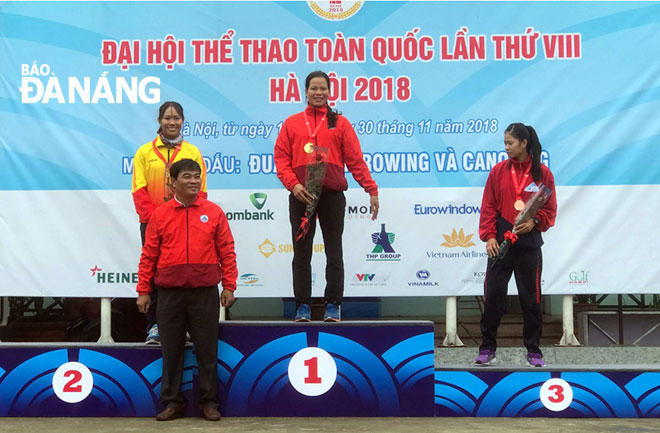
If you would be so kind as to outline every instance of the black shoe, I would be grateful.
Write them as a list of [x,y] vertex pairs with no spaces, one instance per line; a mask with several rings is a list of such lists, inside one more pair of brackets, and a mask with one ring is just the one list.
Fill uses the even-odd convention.
[[178,418],[182,418],[184,414],[184,411],[180,409],[178,410],[167,406],[164,410],[157,414],[156,419],[158,421],[170,421]]
[[202,411],[204,419],[210,421],[218,421],[221,419],[221,415],[219,411],[215,408],[204,408]]

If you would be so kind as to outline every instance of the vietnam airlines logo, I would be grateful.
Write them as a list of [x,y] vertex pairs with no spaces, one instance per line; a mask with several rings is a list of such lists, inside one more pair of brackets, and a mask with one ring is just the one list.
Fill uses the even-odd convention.
[[261,210],[265,204],[267,199],[267,194],[258,192],[251,194],[249,198],[252,204],[257,210]]
[[445,241],[440,245],[449,248],[459,247],[466,248],[476,245],[471,240],[473,234],[465,235],[462,227],[457,234],[455,227],[452,231],[451,235],[443,234]]
[[258,246],[259,253],[260,252],[267,260],[276,250],[275,245],[267,238]]

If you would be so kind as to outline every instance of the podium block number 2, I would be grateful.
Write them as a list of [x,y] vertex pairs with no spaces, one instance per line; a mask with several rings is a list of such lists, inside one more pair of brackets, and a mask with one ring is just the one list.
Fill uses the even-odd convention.
[[318,396],[323,394],[330,390],[336,381],[337,371],[336,363],[330,354],[324,350],[316,347],[308,347],[299,351],[292,357],[288,367],[288,372],[289,380],[295,390],[306,396]]
[[77,403],[83,401],[90,394],[93,387],[93,378],[89,369],[83,364],[76,362],[69,362],[60,366],[54,373],[52,383],[53,389],[58,398],[67,403]]

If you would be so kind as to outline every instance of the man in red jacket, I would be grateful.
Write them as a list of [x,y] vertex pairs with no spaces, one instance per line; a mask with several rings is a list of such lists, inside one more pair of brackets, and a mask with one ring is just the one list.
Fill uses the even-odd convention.
[[[225,214],[219,206],[199,196],[201,181],[201,169],[198,163],[189,159],[184,159],[172,164],[170,171],[175,198],[155,209],[148,224],[138,272],[138,310],[146,313],[150,302],[151,280],[159,289],[159,299],[157,307],[163,360],[161,394],[161,402],[166,408],[155,417],[161,422],[183,417],[184,402],[181,392],[186,331],[190,333],[194,344],[198,365],[200,394],[199,403],[205,419],[213,421],[219,420],[217,389],[217,359],[219,303],[228,308],[233,303],[237,277],[236,257],[234,249],[234,241]],[[222,280],[223,291],[218,297],[218,284]]]

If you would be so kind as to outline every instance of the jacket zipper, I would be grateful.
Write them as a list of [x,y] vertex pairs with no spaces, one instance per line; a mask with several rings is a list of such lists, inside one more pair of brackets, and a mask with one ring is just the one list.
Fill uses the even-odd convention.
[[186,236],[186,243],[187,249],[186,253],[187,257],[187,264],[189,264],[189,209],[190,208],[186,207],[186,227],[187,231]]

